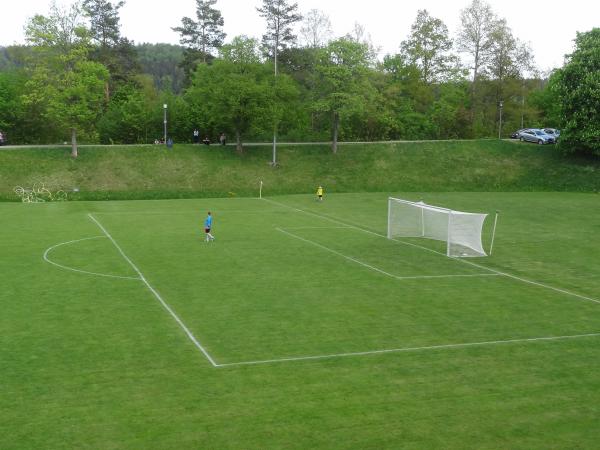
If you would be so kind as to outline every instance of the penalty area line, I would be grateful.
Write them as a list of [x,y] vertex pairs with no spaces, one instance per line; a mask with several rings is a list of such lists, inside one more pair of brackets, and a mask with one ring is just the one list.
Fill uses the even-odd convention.
[[[550,290],[572,297],[582,300],[595,303],[600,305],[600,300],[546,284],[497,270],[457,257],[448,257],[451,259],[460,263],[474,267],[527,284]],[[333,218],[327,216],[304,210],[268,199],[262,198],[266,202],[288,208],[288,209],[323,219],[335,223],[348,226],[366,233],[383,238],[388,239],[398,244],[416,248],[445,257],[448,255],[432,249],[412,243],[389,238],[382,234]]]
[[218,365],[203,346],[199,342],[183,322],[172,309],[163,299],[157,291],[152,287],[139,269],[126,254],[100,222],[91,214],[87,215],[101,230],[105,235],[113,244],[122,256],[130,265],[139,276],[141,280],[155,297],[164,308],[168,312],[181,328],[199,351],[206,357],[213,367],[218,367]]
[[486,341],[437,345],[427,346],[400,348],[369,351],[310,356],[281,358],[277,359],[262,360],[217,364],[216,367],[228,367],[258,365],[270,364],[287,362],[319,360],[373,355],[395,353],[450,349],[508,344],[540,342],[543,341],[556,341],[600,336],[600,333],[589,333],[587,334],[541,337]]

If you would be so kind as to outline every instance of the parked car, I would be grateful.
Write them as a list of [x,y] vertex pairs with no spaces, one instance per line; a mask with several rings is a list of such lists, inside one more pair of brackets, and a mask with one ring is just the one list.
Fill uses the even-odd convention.
[[538,143],[539,145],[548,144],[552,144],[556,142],[555,137],[546,133],[539,129],[526,129],[521,132],[519,137],[520,141],[525,141]]
[[520,137],[520,133],[526,130],[527,129],[520,129],[514,132],[510,135],[510,138],[515,139],[519,139]]
[[542,131],[554,137],[555,139],[555,141],[557,141],[560,135],[560,131],[559,129],[551,128],[543,128]]

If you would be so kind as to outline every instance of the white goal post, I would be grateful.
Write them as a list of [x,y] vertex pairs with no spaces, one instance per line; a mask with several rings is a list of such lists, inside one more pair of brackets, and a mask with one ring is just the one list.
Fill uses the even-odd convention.
[[387,238],[392,239],[398,237],[412,237],[427,238],[446,242],[447,246],[446,254],[450,257],[478,257],[487,256],[482,244],[482,230],[487,214],[472,213],[453,210],[427,204],[423,202],[416,202],[390,197],[388,201],[388,223]]

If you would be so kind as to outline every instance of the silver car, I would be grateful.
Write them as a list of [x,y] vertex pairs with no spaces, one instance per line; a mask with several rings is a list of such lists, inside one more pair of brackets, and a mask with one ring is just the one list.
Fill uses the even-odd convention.
[[555,137],[546,133],[542,130],[538,129],[525,129],[520,132],[519,137],[520,141],[525,141],[538,143],[539,145],[548,144],[554,144],[556,141]]
[[559,129],[551,128],[545,128],[541,130],[549,135],[553,136],[555,139],[557,142],[560,135],[560,131]]

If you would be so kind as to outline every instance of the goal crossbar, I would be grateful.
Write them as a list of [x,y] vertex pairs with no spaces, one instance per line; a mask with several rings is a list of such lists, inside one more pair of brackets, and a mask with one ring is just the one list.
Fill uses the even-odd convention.
[[447,256],[454,257],[474,257],[487,256],[482,245],[482,229],[487,214],[474,213],[454,210],[429,204],[390,197],[388,201],[388,230],[387,235],[390,240],[396,237],[412,237],[433,239],[446,242],[447,248]]

